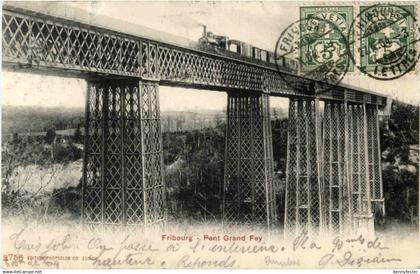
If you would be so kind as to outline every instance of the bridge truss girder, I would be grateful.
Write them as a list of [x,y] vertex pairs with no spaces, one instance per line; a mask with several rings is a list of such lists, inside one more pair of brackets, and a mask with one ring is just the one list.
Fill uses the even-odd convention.
[[[2,48],[3,66],[22,70],[55,72],[78,77],[94,76],[131,77],[142,79],[147,78],[158,79],[161,85],[179,86],[222,91],[253,92],[257,94],[264,92],[275,96],[315,98],[314,81],[298,76],[278,71],[274,64],[237,56],[227,56],[209,49],[181,46],[145,38],[84,23],[43,14],[39,11],[24,10],[5,2],[2,18]],[[351,102],[372,104],[382,106],[386,105],[386,97],[348,87],[336,86],[318,96],[322,99],[345,100]]]

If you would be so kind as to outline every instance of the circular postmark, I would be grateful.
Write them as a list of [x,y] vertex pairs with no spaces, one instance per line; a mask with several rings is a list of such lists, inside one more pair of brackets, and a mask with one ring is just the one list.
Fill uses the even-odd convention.
[[350,32],[354,32],[354,42],[349,38],[350,43],[354,43],[358,48],[351,57],[359,71],[374,79],[383,80],[391,80],[396,79],[415,69],[418,58],[418,51],[416,48],[417,39],[416,38],[416,30],[415,5],[403,5],[399,6],[391,4],[378,4],[371,6],[361,6],[359,15],[357,15],[350,28]]
[[[336,23],[338,19],[334,21],[315,16],[299,20],[289,25],[281,34],[276,44],[275,53],[275,58],[277,69],[284,82],[294,89],[297,89],[297,83],[302,81],[302,77],[308,81],[303,81],[312,86],[311,89],[316,93],[324,92],[339,84],[348,70],[351,61],[349,53],[350,49],[347,39],[347,33],[343,33],[343,29]],[[300,77],[299,81],[296,77]]]

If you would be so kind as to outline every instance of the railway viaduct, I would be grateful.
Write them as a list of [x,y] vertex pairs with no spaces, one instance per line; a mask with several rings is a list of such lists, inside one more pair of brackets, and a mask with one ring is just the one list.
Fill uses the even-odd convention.
[[[104,24],[92,24],[79,11],[71,12],[71,8],[47,10],[34,5],[21,7],[17,4],[4,3],[2,19],[2,63],[5,69],[83,78],[87,80],[85,152],[83,171],[83,195],[82,218],[84,224],[110,226],[145,226],[166,222],[165,189],[159,97],[159,86],[171,86],[228,92],[227,113],[223,218],[223,224],[262,224],[269,227],[276,226],[276,210],[273,186],[273,154],[270,117],[270,96],[289,97],[289,113],[285,221],[285,235],[293,235],[305,230],[311,233],[318,233],[322,230],[337,233],[373,228],[373,203],[383,204],[378,110],[386,105],[386,98],[374,93],[349,86],[337,85],[320,94],[316,93],[314,81],[286,72],[278,71],[275,66],[269,63],[223,55],[199,49],[192,44],[183,44],[171,39],[164,40],[136,32],[131,26],[119,27],[107,19]],[[319,107],[319,101],[325,102],[322,122]],[[295,85],[287,85],[285,79]]]

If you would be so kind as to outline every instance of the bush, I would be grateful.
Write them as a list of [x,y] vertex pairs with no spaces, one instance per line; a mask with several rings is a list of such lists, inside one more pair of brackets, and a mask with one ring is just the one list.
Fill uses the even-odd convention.
[[[80,209],[80,200],[77,188],[70,188],[62,190],[46,191],[47,187],[55,184],[57,176],[62,170],[64,164],[57,164],[58,160],[67,163],[68,161],[80,159],[82,153],[80,149],[73,145],[50,145],[43,141],[39,141],[32,137],[18,138],[15,136],[11,141],[2,143],[2,203],[2,216],[16,216],[23,217],[24,222],[34,220],[43,221],[56,218],[61,216],[65,213],[77,214]],[[51,153],[52,149],[57,159],[53,159]],[[34,180],[38,182],[33,185]],[[55,206],[58,202],[59,206]]]
[[78,160],[82,158],[83,153],[84,152],[73,144],[71,143],[69,144],[60,144],[54,145],[54,161],[60,163],[66,163]]
[[56,212],[60,214],[66,213],[70,214],[71,217],[76,219],[80,217],[81,213],[81,205],[82,201],[81,188],[81,183],[76,187],[69,187],[65,188],[55,189],[51,195],[50,199],[49,212],[50,214]]

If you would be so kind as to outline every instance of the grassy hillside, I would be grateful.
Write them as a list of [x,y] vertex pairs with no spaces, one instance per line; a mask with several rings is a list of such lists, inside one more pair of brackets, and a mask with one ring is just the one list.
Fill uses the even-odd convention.
[[21,134],[39,132],[44,132],[48,129],[63,130],[71,128],[76,128],[78,125],[83,126],[84,116],[84,109],[80,108],[63,108],[61,107],[47,108],[35,106],[2,106],[2,135],[10,135],[16,133]]

